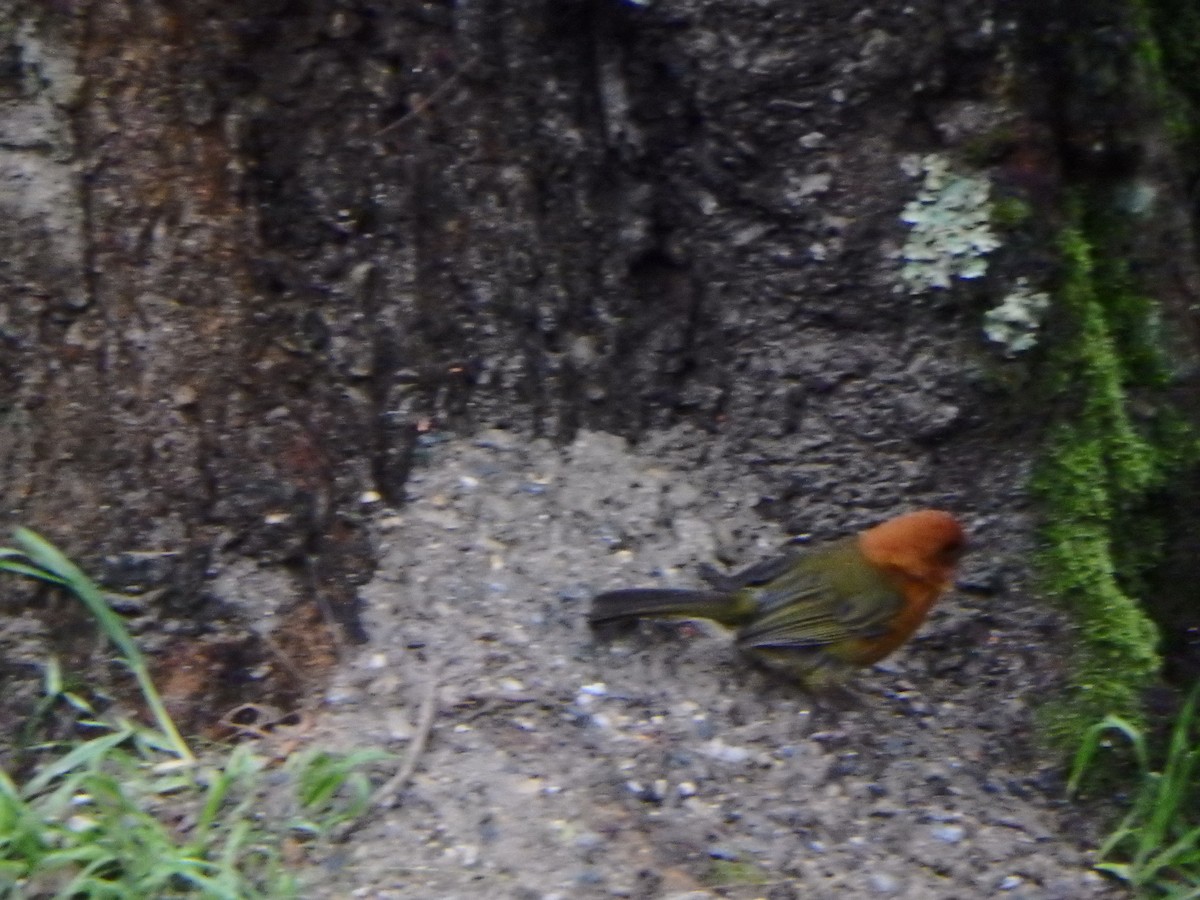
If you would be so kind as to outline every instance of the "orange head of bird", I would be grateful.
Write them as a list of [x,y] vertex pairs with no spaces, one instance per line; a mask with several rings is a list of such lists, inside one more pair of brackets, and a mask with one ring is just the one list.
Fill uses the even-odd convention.
[[867,560],[877,566],[895,571],[907,579],[922,583],[940,593],[950,586],[957,564],[966,548],[966,538],[962,526],[954,516],[944,511],[928,509],[909,513],[892,518],[862,533],[860,537],[860,547]]

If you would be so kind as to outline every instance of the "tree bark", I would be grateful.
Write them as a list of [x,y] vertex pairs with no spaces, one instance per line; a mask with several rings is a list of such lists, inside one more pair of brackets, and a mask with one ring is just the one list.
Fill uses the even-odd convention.
[[34,526],[86,559],[104,558],[107,583],[122,589],[166,588],[165,604],[201,617],[236,603],[209,576],[239,556],[284,567],[296,604],[317,600],[356,638],[355,591],[373,565],[362,514],[374,497],[400,505],[410,467],[442,431],[486,424],[564,438],[583,425],[637,438],[681,421],[695,426],[694,459],[707,453],[706,433],[763,475],[763,510],[802,531],[876,516],[897,504],[967,504],[984,516],[1017,503],[1031,440],[992,389],[998,359],[979,338],[980,313],[1003,289],[963,287],[952,300],[913,296],[900,286],[901,211],[918,186],[899,166],[904,156],[984,145],[984,162],[1056,192],[1061,178],[1053,129],[1008,96],[1017,30],[1001,4],[793,2],[725,3],[714,0],[465,0],[457,5],[336,0],[96,0],[50,3],[1,3],[13,63],[4,70],[3,225],[11,256],[3,278],[0,452],[4,524]]

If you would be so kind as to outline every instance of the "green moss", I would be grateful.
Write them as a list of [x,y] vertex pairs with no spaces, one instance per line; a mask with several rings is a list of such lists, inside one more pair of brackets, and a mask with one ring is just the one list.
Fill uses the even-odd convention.
[[1200,4],[1195,0],[1135,0],[1131,5],[1140,31],[1137,51],[1154,97],[1161,107],[1160,111],[1172,137],[1180,146],[1184,160],[1192,160],[1190,175],[1195,176],[1197,172],[1197,152],[1200,148]]
[[1067,272],[1056,300],[1068,334],[1052,355],[1050,384],[1056,403],[1066,408],[1065,421],[1049,434],[1044,458],[1033,483],[1047,515],[1040,563],[1048,591],[1064,603],[1078,623],[1079,637],[1071,684],[1064,700],[1047,708],[1044,720],[1051,738],[1060,744],[1075,740],[1089,726],[1110,712],[1138,722],[1142,690],[1156,678],[1160,665],[1157,630],[1136,597],[1147,572],[1157,563],[1163,532],[1150,510],[1153,493],[1161,488],[1178,457],[1173,428],[1133,422],[1129,392],[1161,383],[1164,369],[1144,324],[1153,318],[1153,304],[1132,291],[1123,267],[1117,262],[1098,263],[1083,230],[1082,216],[1076,213],[1077,225],[1066,231],[1061,244]]
[[1010,230],[1018,228],[1030,220],[1033,212],[1030,204],[1021,198],[1013,196],[995,198],[992,202],[990,219],[993,226],[1001,230]]
[[959,150],[961,157],[969,166],[981,168],[995,164],[1011,151],[1014,146],[1020,142],[1020,135],[1011,124],[1005,123],[980,134],[968,138]]

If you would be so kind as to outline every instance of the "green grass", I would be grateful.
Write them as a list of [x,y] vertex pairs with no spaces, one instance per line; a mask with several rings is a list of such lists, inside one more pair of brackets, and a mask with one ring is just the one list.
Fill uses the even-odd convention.
[[1181,900],[1200,897],[1200,761],[1200,722],[1196,718],[1200,689],[1198,683],[1179,714],[1161,760],[1155,762],[1149,740],[1141,729],[1119,716],[1110,715],[1089,730],[1075,758],[1069,782],[1069,792],[1077,793],[1085,776],[1094,768],[1097,754],[1102,748],[1115,749],[1112,738],[1124,739],[1131,751],[1137,768],[1131,806],[1116,829],[1099,848],[1096,868],[1129,883],[1140,896]]
[[53,545],[29,529],[18,529],[14,537],[20,548],[0,548],[0,570],[29,577],[65,588],[76,595],[96,620],[102,631],[117,648],[126,664],[134,675],[160,732],[168,743],[170,750],[184,763],[194,763],[194,757],[170,718],[150,677],[145,659],[132,639],[119,616],[109,607],[98,587]]
[[136,679],[155,725],[98,718],[84,697],[64,689],[61,671],[53,659],[46,663],[43,696],[27,727],[31,731],[55,713],[70,715],[77,730],[95,736],[85,740],[42,744],[34,750],[38,765],[22,784],[0,768],[0,897],[83,898],[283,898],[297,895],[298,885],[280,850],[286,838],[309,840],[329,835],[336,826],[357,819],[370,805],[370,786],[361,768],[390,755],[375,750],[342,755],[315,750],[294,754],[282,764],[283,778],[291,783],[293,797],[275,806],[271,819],[257,813],[280,794],[264,776],[269,762],[245,745],[223,750],[218,760],[198,759],[176,729],[149,676],[146,661],[98,587],[50,543],[25,528],[15,533],[17,548],[0,548],[0,572],[31,578],[67,589],[83,602]]

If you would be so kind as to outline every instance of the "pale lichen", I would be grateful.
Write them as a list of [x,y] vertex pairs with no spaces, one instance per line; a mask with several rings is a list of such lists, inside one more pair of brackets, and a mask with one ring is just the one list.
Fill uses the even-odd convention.
[[950,288],[955,279],[969,280],[982,277],[987,272],[987,255],[1001,245],[990,223],[990,184],[984,177],[953,172],[948,158],[938,154],[928,154],[918,159],[908,158],[902,166],[913,176],[924,176],[917,196],[905,206],[900,218],[911,227],[902,251],[903,265],[900,275],[912,294]]
[[1006,355],[1015,356],[1033,348],[1037,344],[1038,333],[1051,302],[1048,293],[1031,290],[1026,278],[1018,278],[1012,291],[997,306],[985,312],[983,329],[986,339],[1001,346]]

